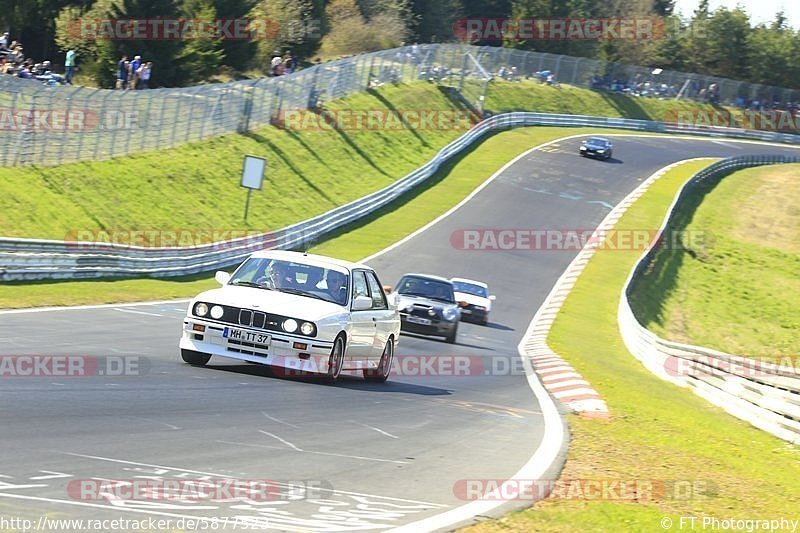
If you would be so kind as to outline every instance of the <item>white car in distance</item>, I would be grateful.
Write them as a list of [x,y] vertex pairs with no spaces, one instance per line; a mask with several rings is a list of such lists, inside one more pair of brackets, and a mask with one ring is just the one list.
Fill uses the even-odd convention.
[[343,370],[361,370],[367,380],[382,382],[388,378],[399,336],[400,322],[398,310],[389,302],[375,271],[366,265],[315,255],[284,251],[261,251],[253,254],[240,265],[233,274],[218,271],[215,278],[223,287],[201,293],[190,302],[179,346],[183,361],[203,367],[213,355],[269,365],[303,373],[317,373],[335,381]]
[[490,294],[486,283],[469,279],[455,277],[450,279],[454,286],[454,291],[455,299],[459,304],[462,321],[471,321],[479,323],[487,326],[489,314],[496,297]]

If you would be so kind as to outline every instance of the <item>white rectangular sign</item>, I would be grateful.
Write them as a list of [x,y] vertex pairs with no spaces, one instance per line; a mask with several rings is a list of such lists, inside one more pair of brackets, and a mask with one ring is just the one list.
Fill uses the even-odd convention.
[[245,156],[241,182],[241,186],[247,188],[252,189],[261,190],[262,186],[263,178],[267,164],[267,160],[263,158],[248,155]]

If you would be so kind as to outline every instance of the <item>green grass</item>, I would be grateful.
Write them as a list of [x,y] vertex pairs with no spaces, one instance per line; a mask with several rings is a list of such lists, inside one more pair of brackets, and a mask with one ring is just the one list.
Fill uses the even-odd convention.
[[633,97],[620,94],[567,86],[556,88],[532,81],[512,82],[497,80],[488,85],[485,108],[496,113],[511,111],[528,111],[599,116],[666,121],[677,121],[680,112],[711,112],[715,107],[690,101],[670,99],[662,100],[653,98]]
[[636,288],[633,299],[634,311],[645,326],[661,336],[673,340],[706,346],[736,354],[757,356],[765,359],[796,355],[800,339],[800,237],[800,165],[778,165],[740,171],[725,178],[711,190],[705,190],[682,209],[676,231],[686,231],[687,245],[685,249],[664,249],[657,255],[655,267],[644,276]]
[[[124,244],[132,234],[145,239],[136,244],[160,244],[146,239],[149,235],[198,234],[194,242],[204,242],[210,232],[266,232],[306,219],[386,186],[430,159],[440,148],[463,133],[464,129],[450,127],[415,129],[403,126],[384,129],[326,128],[302,131],[265,127],[246,135],[228,135],[171,149],[144,153],[108,161],[75,163],[51,167],[0,167],[0,232],[3,236],[60,239],[113,236]],[[385,223],[370,217],[370,232],[346,236],[350,248],[341,252],[357,259],[398,239],[455,203],[496,168],[534,141],[588,130],[542,128],[542,134],[524,134],[520,141],[513,132],[499,134],[491,151],[483,150],[458,172],[460,177],[449,176],[445,185]],[[143,300],[188,296],[210,283],[205,279],[191,278],[174,280],[135,280],[92,282],[52,282],[0,285],[0,307],[16,307]],[[486,108],[496,111],[520,109],[656,119],[673,102],[598,93],[584,89],[567,88],[557,89],[531,82],[512,83],[500,81],[491,85]],[[328,110],[443,111],[448,116],[465,108],[447,91],[423,82],[394,86],[387,86],[325,104]],[[266,157],[269,162],[264,189],[253,193],[248,222],[242,221],[245,193],[239,186],[242,158],[246,153]],[[323,253],[334,253],[334,241],[319,248]],[[523,143],[506,151],[505,142],[501,138]],[[371,233],[381,234],[380,245],[371,239]],[[439,181],[434,180],[418,193],[423,194]],[[405,204],[416,192],[391,208]]]
[[[800,502],[800,468],[798,449],[725,413],[692,393],[656,378],[631,356],[622,343],[616,321],[620,290],[640,251],[599,251],[590,261],[557,317],[547,342],[599,391],[611,411],[610,420],[595,420],[569,414],[571,436],[570,449],[561,479],[638,480],[703,482],[706,486],[689,499],[661,497],[636,503],[611,500],[557,499],[538,503],[532,508],[466,529],[471,532],[516,531],[578,532],[583,531],[661,531],[660,518],[670,516],[677,531],[680,516],[707,516],[721,518],[796,518]],[[692,173],[705,165],[701,162],[683,164],[664,175],[622,218],[616,227],[632,229],[658,227],[677,190]]]
[[[444,165],[436,175],[424,184],[374,214],[332,234],[324,241],[313,247],[309,251],[354,260],[358,260],[380,250],[426,224],[457,203],[510,159],[535,145],[567,135],[596,132],[603,130],[588,129],[535,127],[518,129],[496,133]],[[87,281],[44,281],[33,283],[0,283],[0,308],[14,308],[59,305],[73,305],[190,297],[203,290],[217,286],[211,274],[192,277],[160,280],[142,279]]]

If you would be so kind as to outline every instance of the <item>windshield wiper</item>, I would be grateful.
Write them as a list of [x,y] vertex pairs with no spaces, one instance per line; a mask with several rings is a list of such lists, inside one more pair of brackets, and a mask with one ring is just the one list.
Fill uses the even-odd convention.
[[266,285],[259,284],[251,281],[239,280],[234,280],[229,284],[237,286],[244,286],[258,288],[268,290],[274,290]]
[[405,296],[417,296],[425,298],[431,298],[429,295],[421,293],[409,292],[399,292],[400,295]]

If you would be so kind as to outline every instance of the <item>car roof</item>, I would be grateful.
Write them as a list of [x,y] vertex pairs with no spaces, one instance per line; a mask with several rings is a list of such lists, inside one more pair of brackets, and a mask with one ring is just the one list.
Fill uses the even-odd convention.
[[488,284],[479,281],[463,278],[454,277],[449,280],[452,282],[462,282],[471,284],[485,288],[488,288]]
[[301,252],[281,250],[262,250],[254,253],[249,257],[267,259],[275,259],[300,263],[326,268],[337,267],[349,270],[361,268],[373,270],[370,266],[362,264],[315,254],[308,254]]
[[447,284],[452,284],[451,280],[441,276],[428,274],[416,273],[405,273],[401,278],[405,277],[410,276],[429,279],[449,283]]

